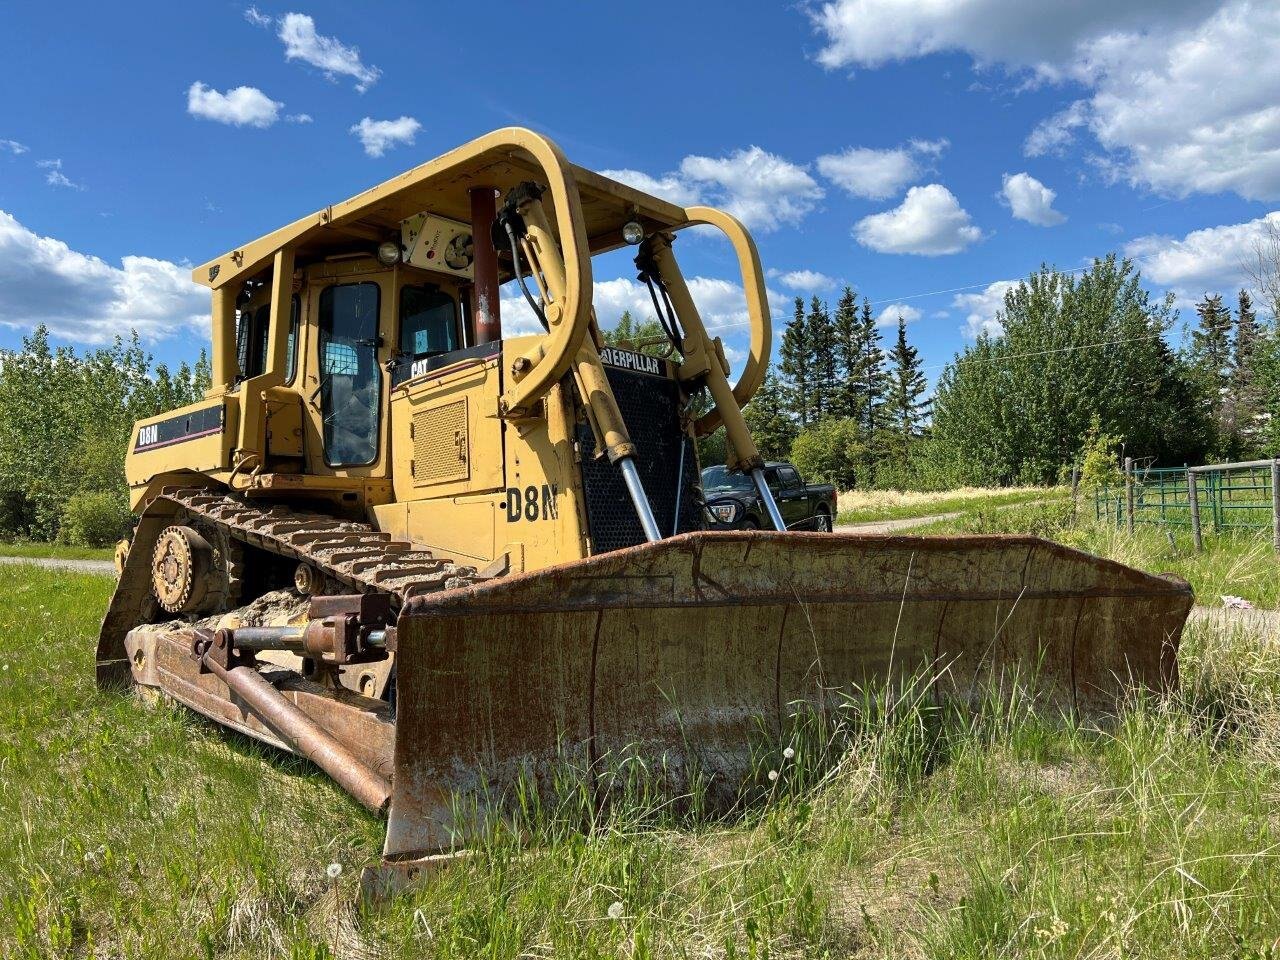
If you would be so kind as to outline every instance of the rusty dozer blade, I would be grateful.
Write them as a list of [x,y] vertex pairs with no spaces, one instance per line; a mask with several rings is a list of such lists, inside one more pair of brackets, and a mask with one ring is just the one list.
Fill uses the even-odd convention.
[[521,779],[544,782],[554,764],[569,762],[588,770],[609,756],[640,755],[668,774],[696,766],[724,785],[749,774],[752,739],[762,727],[783,736],[798,707],[830,705],[837,693],[926,675],[936,698],[972,698],[983,685],[1014,675],[1030,681],[1035,702],[1085,718],[1102,718],[1136,685],[1161,693],[1176,685],[1176,649],[1194,595],[1185,581],[1148,574],[1037,538],[1020,536],[942,537],[743,532],[689,534],[531,573],[413,600],[399,617],[394,775],[385,854],[394,859],[448,849],[466,841],[461,809],[499,811]]

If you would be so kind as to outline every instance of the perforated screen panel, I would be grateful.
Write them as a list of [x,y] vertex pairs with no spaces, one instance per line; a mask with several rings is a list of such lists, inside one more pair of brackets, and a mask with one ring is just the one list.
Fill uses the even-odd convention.
[[413,471],[415,485],[422,486],[464,480],[469,477],[469,449],[467,405],[464,399],[416,413],[413,418],[413,442],[414,448]]
[[[606,374],[631,438],[637,449],[637,467],[661,533],[665,536],[702,528],[698,492],[699,475],[694,444],[680,431],[678,386],[672,379],[605,366]],[[645,542],[643,532],[619,469],[605,457],[594,458],[594,440],[589,428],[582,424],[577,435],[583,452],[582,471],[589,532],[595,554]],[[677,532],[674,524],[678,486],[680,490],[680,520]],[[684,449],[683,472],[680,468],[682,445]]]

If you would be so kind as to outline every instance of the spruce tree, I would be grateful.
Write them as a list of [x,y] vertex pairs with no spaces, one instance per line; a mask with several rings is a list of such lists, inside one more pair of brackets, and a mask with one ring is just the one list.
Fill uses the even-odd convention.
[[814,420],[812,391],[813,385],[813,357],[809,339],[803,299],[796,296],[794,315],[782,337],[780,348],[780,368],[784,378],[782,393],[786,412],[802,429]]
[[1230,310],[1224,305],[1220,294],[1206,294],[1205,298],[1195,305],[1199,325],[1192,333],[1192,357],[1195,364],[1202,372],[1208,385],[1213,387],[1215,409],[1223,392],[1230,385],[1232,315]]
[[1250,294],[1241,288],[1238,298],[1231,368],[1230,417],[1231,428],[1238,439],[1238,448],[1233,455],[1243,456],[1247,450],[1254,450],[1258,431],[1257,419],[1262,410],[1261,379],[1258,368],[1261,345],[1261,332]]
[[835,347],[836,343],[835,329],[826,305],[815,295],[811,300],[806,322],[806,334],[810,360],[810,404],[813,422],[819,422],[830,415],[836,415],[837,368]]
[[860,410],[858,382],[862,364],[862,353],[859,342],[859,323],[857,297],[852,288],[846,285],[837,304],[832,329],[834,343],[833,356],[835,363],[835,387],[833,400],[839,416],[857,419]]
[[855,415],[862,427],[864,443],[869,451],[875,452],[878,435],[885,424],[884,411],[887,380],[884,364],[885,358],[880,334],[868,299],[864,298],[858,325],[858,342],[861,359],[858,374],[858,409]]
[[905,320],[899,315],[897,341],[890,352],[889,384],[887,406],[892,419],[896,453],[900,466],[907,465],[913,440],[918,436],[929,402],[921,399],[928,387],[917,349],[907,342]]
[[781,460],[787,457],[797,432],[795,425],[787,413],[783,387],[771,368],[761,385],[743,412],[749,430],[762,456],[767,460]]
[[1236,445],[1229,393],[1232,382],[1232,352],[1231,337],[1233,320],[1230,309],[1224,305],[1221,294],[1206,294],[1203,300],[1195,305],[1198,321],[1197,326],[1192,332],[1190,357],[1200,384],[1204,402],[1217,436],[1214,451],[1215,456],[1231,457]]

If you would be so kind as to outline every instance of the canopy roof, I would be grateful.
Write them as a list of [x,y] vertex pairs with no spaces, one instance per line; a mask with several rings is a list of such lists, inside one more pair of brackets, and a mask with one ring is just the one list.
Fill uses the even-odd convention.
[[[546,172],[533,155],[515,144],[530,137],[548,143],[542,136],[517,127],[486,136],[433,159],[347,200],[318,211],[195,268],[192,275],[196,282],[212,288],[257,274],[280,248],[292,246],[299,262],[399,238],[401,221],[424,211],[462,222],[470,222],[469,187],[491,186],[504,193],[522,181],[546,182]],[[622,227],[628,220],[637,219],[649,230],[678,228],[690,223],[685,209],[565,161],[563,171],[577,183],[589,250],[592,255],[623,246]],[[547,203],[547,215],[558,229],[554,205]]]

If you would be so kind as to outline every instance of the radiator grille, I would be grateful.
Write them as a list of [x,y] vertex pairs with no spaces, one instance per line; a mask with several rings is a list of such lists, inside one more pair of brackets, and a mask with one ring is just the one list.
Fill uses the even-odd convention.
[[415,485],[422,486],[464,480],[469,477],[468,425],[466,399],[415,413],[413,419],[413,442],[414,448],[413,471]]
[[[695,444],[679,431],[679,390],[674,380],[605,366],[607,376],[632,441],[637,446],[636,464],[662,536],[671,536],[674,527],[677,484],[681,485],[679,533],[702,528],[698,488],[699,475]],[[642,543],[646,540],[620,472],[605,456],[594,458],[594,441],[589,427],[580,425],[578,435],[584,459],[582,470],[589,533],[596,554]],[[682,444],[684,448],[683,474],[679,474]]]

